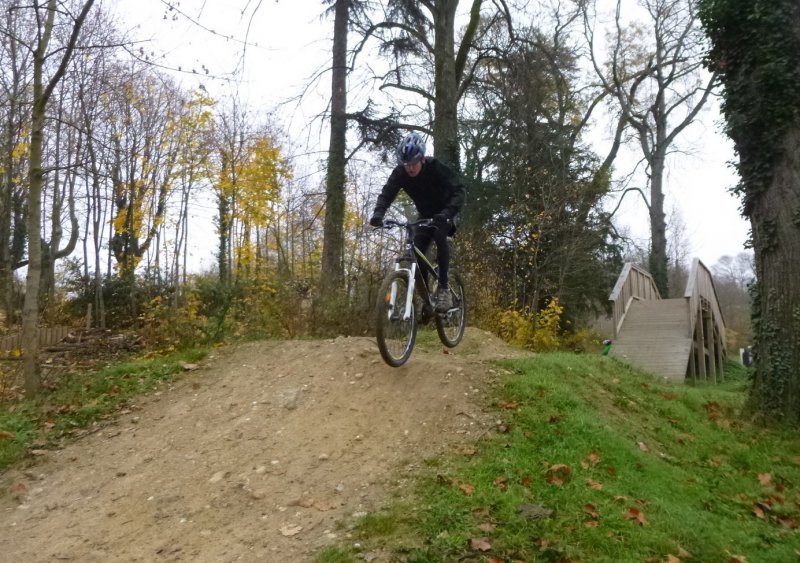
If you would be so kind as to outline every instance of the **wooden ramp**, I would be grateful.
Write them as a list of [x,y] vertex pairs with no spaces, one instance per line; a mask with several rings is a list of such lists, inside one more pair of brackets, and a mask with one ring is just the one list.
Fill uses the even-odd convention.
[[683,382],[686,375],[688,359],[691,351],[692,342],[687,301],[683,298],[660,300],[634,301],[630,306],[623,324],[617,338],[613,343],[610,354],[626,361],[651,373],[673,380]]
[[722,379],[726,349],[724,320],[719,305],[711,273],[701,261],[694,259],[683,298],[662,299],[651,275],[645,270],[630,263],[626,264],[609,298],[613,315],[614,340],[609,354],[623,359],[655,375],[678,381],[718,381]]

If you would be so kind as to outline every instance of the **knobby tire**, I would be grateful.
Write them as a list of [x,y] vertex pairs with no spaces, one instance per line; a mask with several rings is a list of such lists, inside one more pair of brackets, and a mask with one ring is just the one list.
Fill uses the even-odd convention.
[[[417,328],[416,308],[412,306],[410,318],[404,321],[403,316],[409,284],[408,273],[403,271],[392,271],[384,279],[379,290],[376,308],[376,314],[377,342],[381,355],[386,363],[393,367],[398,367],[404,364],[409,358],[413,350],[415,343]],[[393,285],[396,285],[396,295],[394,309],[391,304],[390,299]]]
[[465,331],[466,323],[466,303],[463,284],[458,273],[451,270],[449,277],[449,285],[452,293],[453,301],[453,308],[446,313],[436,313],[435,322],[438,334],[441,341],[445,346],[452,348],[458,345],[462,339]]

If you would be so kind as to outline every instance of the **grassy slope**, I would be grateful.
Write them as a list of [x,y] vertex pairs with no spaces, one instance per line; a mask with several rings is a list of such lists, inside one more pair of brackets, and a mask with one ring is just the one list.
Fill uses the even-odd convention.
[[408,561],[737,561],[780,562],[800,560],[800,437],[786,430],[757,428],[739,417],[747,383],[744,371],[729,364],[726,384],[696,387],[664,383],[603,356],[548,354],[504,365],[510,372],[496,388],[493,406],[504,423],[471,450],[442,459],[428,460],[429,471],[419,476],[418,488],[412,498],[400,496],[391,509],[356,522],[351,543],[330,548],[320,555],[320,561],[362,561],[359,550]]
[[126,362],[94,372],[75,373],[69,376],[58,389],[34,399],[27,399],[17,402],[0,403],[0,472],[19,462],[32,450],[58,446],[64,439],[72,434],[78,434],[98,421],[109,417],[125,407],[128,402],[170,380],[183,371],[183,363],[198,361],[206,355],[206,350],[188,350],[166,357]]

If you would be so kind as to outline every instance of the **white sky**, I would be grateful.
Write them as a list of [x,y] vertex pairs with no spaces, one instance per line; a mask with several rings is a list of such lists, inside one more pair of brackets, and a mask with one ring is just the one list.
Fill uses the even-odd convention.
[[[195,69],[199,74],[181,73],[187,88],[202,83],[215,96],[224,97],[237,88],[242,99],[254,109],[269,111],[288,98],[298,95],[311,77],[326,67],[330,56],[333,19],[320,17],[325,7],[320,0],[181,0],[180,9],[184,15],[169,12],[163,0],[115,0],[112,5],[119,11],[120,29],[131,29],[135,37],[152,38],[151,49],[157,56],[156,62],[188,71]],[[698,257],[711,267],[721,255],[735,255],[743,250],[749,226],[738,212],[739,203],[727,190],[736,183],[736,175],[727,163],[734,157],[730,142],[719,132],[721,120],[715,105],[702,113],[701,121],[688,128],[681,138],[680,145],[692,154],[674,157],[666,178],[666,211],[677,208],[684,222],[691,249],[690,256]],[[327,138],[321,138],[319,129],[311,130],[306,126],[327,102],[330,78],[327,73],[319,83],[318,90],[303,107],[292,104],[279,109],[280,116],[298,142],[320,140],[322,148],[327,146]],[[649,236],[647,211],[640,198],[631,194],[626,199],[616,216],[644,246]],[[212,75],[229,75],[237,68],[240,72],[230,81],[214,80]],[[616,165],[619,170],[632,164],[631,158],[622,158]],[[598,154],[605,155],[602,136],[598,134]],[[245,37],[249,43],[245,51],[243,72],[241,54]],[[203,266],[210,266],[214,259],[210,256],[201,260]],[[187,17],[199,22],[206,30],[188,21]],[[203,65],[209,70],[209,76],[204,76]],[[241,11],[246,5],[248,12],[242,16]],[[258,9],[250,22],[253,10],[257,5]]]

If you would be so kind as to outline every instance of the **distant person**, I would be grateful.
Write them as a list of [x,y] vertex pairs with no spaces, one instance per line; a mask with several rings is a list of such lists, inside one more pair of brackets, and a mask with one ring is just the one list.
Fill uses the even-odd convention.
[[748,346],[743,349],[742,356],[742,362],[745,367],[750,367],[752,363],[752,353],[751,348],[752,347]]
[[374,211],[369,223],[373,227],[382,227],[384,215],[402,188],[413,202],[421,219],[433,219],[435,227],[419,227],[415,234],[414,243],[425,254],[433,241],[436,243],[439,272],[441,283],[435,298],[435,308],[437,312],[447,312],[452,306],[452,298],[448,289],[450,252],[447,237],[456,234],[455,222],[466,200],[466,189],[455,172],[441,161],[433,157],[425,157],[426,145],[421,136],[414,131],[405,136],[397,148],[398,165],[392,171],[378,198]]

